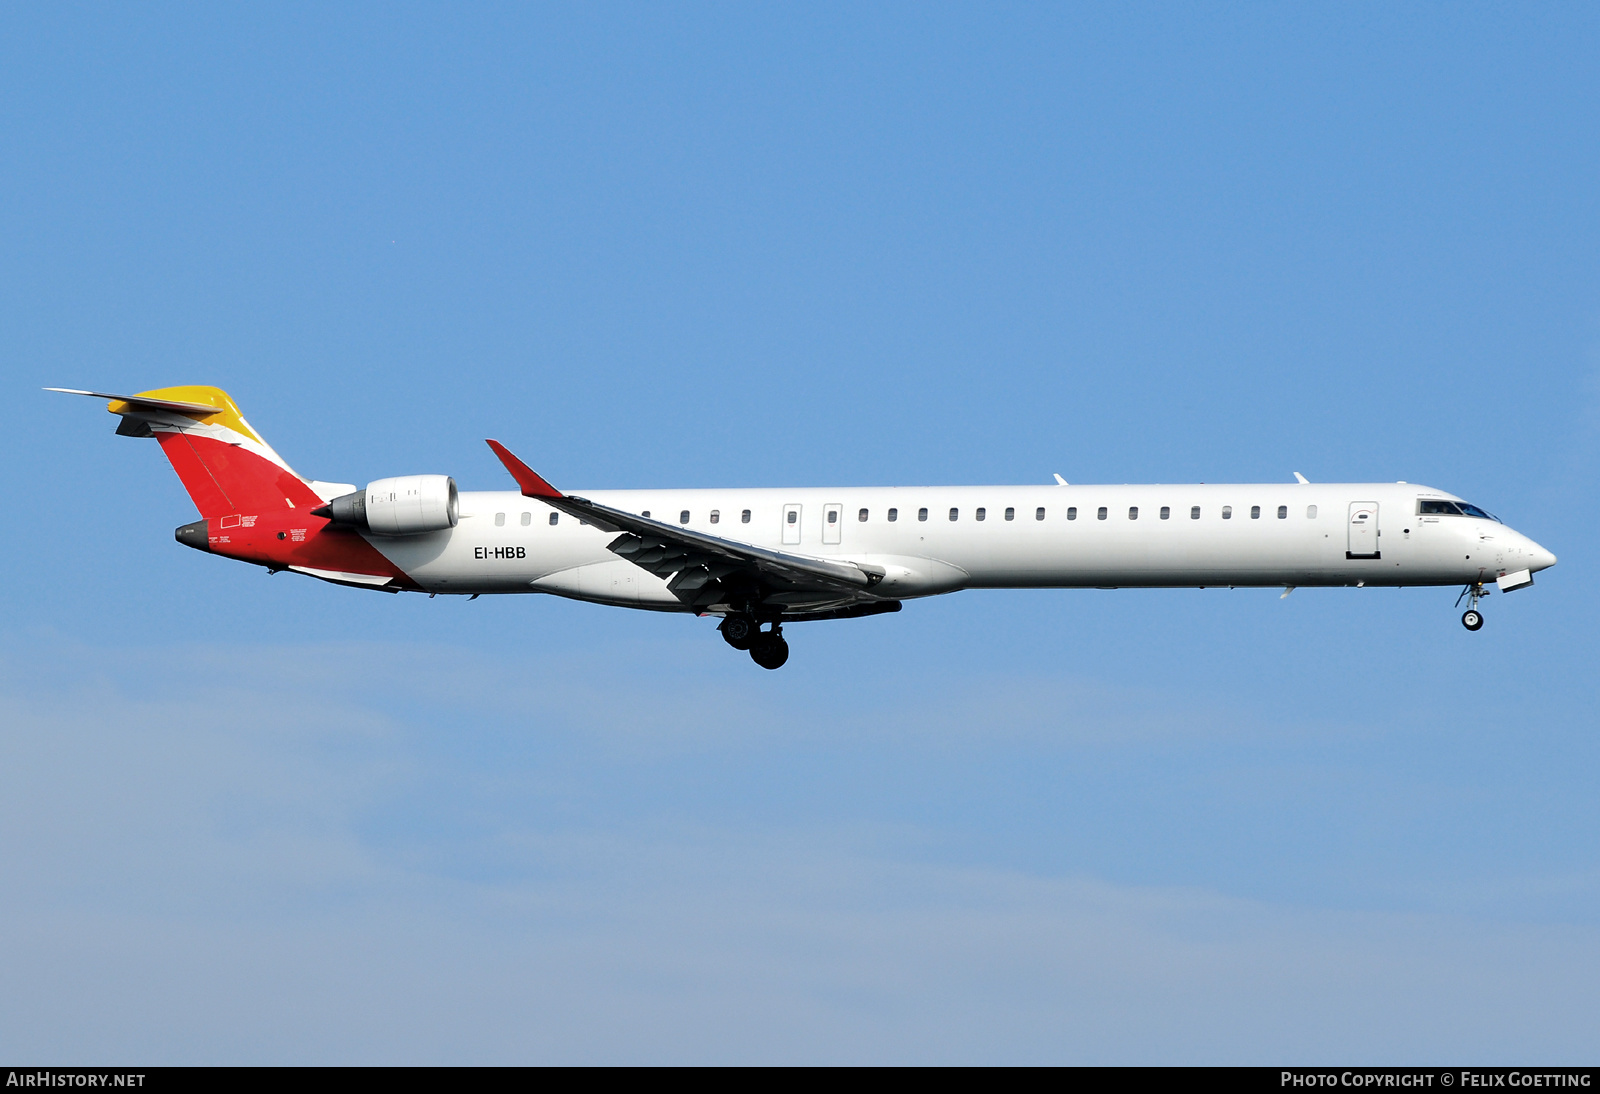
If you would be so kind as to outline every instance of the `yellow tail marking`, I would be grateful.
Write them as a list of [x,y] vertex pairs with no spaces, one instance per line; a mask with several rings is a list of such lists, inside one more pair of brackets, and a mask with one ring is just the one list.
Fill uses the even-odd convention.
[[[147,391],[137,394],[151,398],[202,404],[217,407],[215,414],[189,414],[197,420],[227,427],[260,444],[266,444],[243,418],[238,408],[227,393],[216,387],[199,385],[185,385]],[[128,404],[120,400],[113,400],[108,405],[108,410],[116,415],[128,409]]]

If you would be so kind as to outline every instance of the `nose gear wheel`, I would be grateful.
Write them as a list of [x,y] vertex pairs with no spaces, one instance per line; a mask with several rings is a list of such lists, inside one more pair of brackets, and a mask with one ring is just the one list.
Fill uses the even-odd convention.
[[1481,581],[1467,585],[1458,597],[1456,604],[1458,607],[1463,599],[1468,599],[1468,610],[1464,612],[1461,618],[1463,626],[1470,631],[1476,632],[1483,626],[1484,618],[1482,614],[1478,609],[1478,604],[1481,598],[1488,595],[1488,591]]

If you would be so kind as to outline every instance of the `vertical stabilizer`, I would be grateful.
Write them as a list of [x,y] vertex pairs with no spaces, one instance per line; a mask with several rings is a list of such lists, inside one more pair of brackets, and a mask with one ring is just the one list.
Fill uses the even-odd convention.
[[195,385],[157,389],[129,396],[83,391],[68,392],[108,398],[107,411],[122,418],[118,434],[155,437],[203,517],[266,513],[292,509],[311,510],[324,501],[246,422],[233,400],[220,388]]

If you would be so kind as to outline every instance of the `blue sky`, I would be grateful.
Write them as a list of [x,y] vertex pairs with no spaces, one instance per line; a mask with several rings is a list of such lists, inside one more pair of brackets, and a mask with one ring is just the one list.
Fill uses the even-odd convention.
[[[12,426],[0,439],[15,506],[0,598],[0,979],[0,1053],[19,1060],[188,1062],[1591,1062],[1600,1001],[1600,863],[1593,621],[1600,431],[1600,18],[1587,6],[846,6],[19,7],[0,14],[0,319]],[[791,663],[769,674],[725,648],[709,624],[530,597],[461,601],[346,591],[191,553],[170,538],[194,510],[154,445],[117,438],[101,408],[37,389],[217,383],[302,474],[343,481],[437,471],[472,489],[509,485],[481,438],[495,435],[563,487],[643,486],[1287,480],[1426,481],[1487,507],[1561,556],[1533,590],[1487,600],[1485,630],[1464,632],[1450,590],[1011,592],[940,597],[891,617],[790,628]]]

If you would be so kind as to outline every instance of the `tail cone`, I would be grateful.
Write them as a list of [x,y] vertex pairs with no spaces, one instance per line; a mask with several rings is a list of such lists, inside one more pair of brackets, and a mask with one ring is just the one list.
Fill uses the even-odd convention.
[[210,547],[207,523],[204,519],[176,528],[174,534],[177,542],[198,550],[210,552]]

